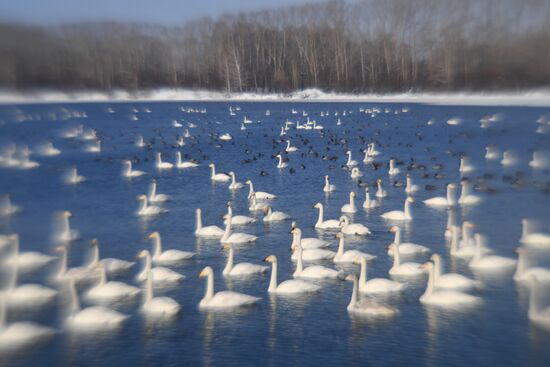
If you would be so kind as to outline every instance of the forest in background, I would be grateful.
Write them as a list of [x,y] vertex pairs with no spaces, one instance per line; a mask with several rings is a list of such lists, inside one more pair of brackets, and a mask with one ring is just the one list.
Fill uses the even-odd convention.
[[34,88],[129,90],[170,87],[217,90],[231,92],[286,92],[309,88],[340,92],[467,91],[517,90],[550,86],[550,0],[370,0],[348,1],[335,0],[326,2],[263,11],[224,15],[216,19],[203,18],[177,26],[114,22],[85,23],[42,26],[6,22],[0,23],[0,87],[21,89]]

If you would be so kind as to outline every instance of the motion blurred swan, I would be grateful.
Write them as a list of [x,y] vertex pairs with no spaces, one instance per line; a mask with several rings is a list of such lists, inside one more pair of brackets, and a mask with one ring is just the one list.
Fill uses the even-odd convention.
[[412,195],[417,192],[420,188],[419,186],[412,183],[412,179],[410,174],[408,173],[407,172],[406,178],[406,182],[405,193],[409,195]]
[[211,163],[207,166],[210,167],[210,178],[212,181],[219,182],[226,182],[230,180],[232,178],[226,173],[216,173],[216,165],[213,163]]
[[101,151],[101,139],[100,141],[99,139],[85,147],[85,151],[91,153],[100,153]]
[[412,215],[410,205],[414,202],[414,198],[408,197],[405,201],[404,207],[403,211],[396,210],[387,212],[382,214],[381,217],[385,219],[390,220],[408,221],[412,220]]
[[355,274],[349,274],[345,279],[353,282],[353,287],[352,294],[350,302],[347,307],[347,311],[351,314],[369,317],[390,317],[396,315],[398,312],[398,310],[392,307],[388,306],[369,300],[364,300],[358,301],[358,283],[357,278]]
[[175,164],[177,169],[182,169],[193,168],[198,166],[198,164],[191,161],[182,161],[182,159],[181,152],[177,151],[179,152],[176,152],[176,162]]
[[263,260],[266,262],[270,262],[272,266],[271,276],[268,290],[269,293],[286,294],[294,294],[313,293],[318,291],[322,288],[320,286],[306,281],[295,279],[287,280],[282,282],[278,284],[277,275],[277,271],[278,267],[277,258],[275,255],[269,255]]
[[322,266],[318,265],[310,266],[304,269],[303,264],[302,256],[303,250],[299,243],[296,248],[297,254],[297,260],[296,269],[293,275],[294,278],[311,279],[322,279],[329,278],[334,279],[343,277],[343,272]]
[[277,167],[279,169],[285,168],[289,165],[287,163],[283,161],[283,158],[281,154],[277,154],[276,157],[278,158],[278,162]]
[[138,209],[137,214],[139,216],[151,216],[160,214],[168,212],[167,211],[167,210],[158,206],[152,205],[148,205],[148,201],[147,196],[143,195],[139,195],[138,200],[140,201],[140,205]]
[[543,308],[541,304],[540,295],[540,289],[539,280],[535,276],[532,276],[531,279],[528,316],[529,320],[547,329],[550,329],[550,307]]
[[474,236],[476,245],[476,249],[473,257],[469,264],[470,267],[475,270],[490,271],[499,271],[503,270],[512,269],[516,266],[518,260],[505,257],[494,255],[485,255],[482,250],[487,248],[487,240],[486,236],[476,233]]
[[155,155],[155,164],[157,168],[161,170],[172,169],[174,165],[171,163],[167,162],[163,162],[162,159],[161,152],[157,152]]
[[57,241],[64,242],[68,242],[76,240],[79,236],[79,232],[76,230],[70,228],[70,222],[69,218],[72,217],[72,213],[69,211],[64,211],[56,214],[56,220],[58,224],[59,228],[57,235],[55,236]]
[[55,280],[60,281],[65,281],[70,280],[79,283],[83,282],[88,283],[93,281],[99,279],[100,275],[99,271],[97,266],[90,266],[90,263],[77,267],[68,268],[68,250],[67,246],[59,246],[55,249],[61,253],[60,264],[60,268],[55,276]]
[[485,159],[490,160],[496,160],[500,158],[500,152],[496,147],[492,145],[489,145],[485,147],[486,152],[485,155]]
[[352,250],[344,251],[345,236],[341,232],[336,234],[336,236],[339,240],[338,250],[336,254],[333,259],[334,263],[353,263],[357,257],[363,257],[367,260],[375,260],[376,256],[356,250]]
[[550,248],[550,233],[538,232],[534,232],[534,222],[529,219],[522,219],[522,235],[520,239],[521,243],[528,246],[544,248]]
[[211,225],[213,226],[207,226],[203,227],[202,222],[202,212],[200,208],[196,208],[196,220],[195,235],[198,237],[202,237],[221,238],[224,234],[224,230],[217,226]]
[[508,150],[503,152],[503,157],[500,163],[504,166],[513,166],[517,164],[519,160],[518,156],[516,151]]
[[145,174],[145,172],[137,170],[133,170],[132,168],[132,164],[131,160],[125,160],[121,163],[123,163],[123,169],[122,176],[130,178],[137,177],[141,176]]
[[346,216],[341,216],[340,219],[341,233],[348,235],[358,235],[365,236],[370,234],[371,233],[369,229],[365,226],[359,223],[351,223],[350,225],[349,218]]
[[103,306],[93,306],[82,309],[80,308],[80,304],[73,280],[69,280],[69,288],[71,300],[71,313],[66,321],[69,328],[76,330],[95,330],[110,329],[120,327],[124,321],[128,318],[128,316]]
[[475,170],[475,168],[469,161],[469,157],[464,155],[460,156],[459,172],[464,173],[470,172],[474,170]]
[[37,149],[37,153],[43,156],[56,156],[60,154],[61,154],[61,150],[53,146],[53,143],[48,141],[49,142],[46,142]]
[[449,291],[445,290],[441,291],[435,291],[434,266],[430,261],[420,266],[423,269],[427,269],[429,274],[427,287],[424,293],[420,298],[420,302],[428,305],[443,306],[447,306],[468,305],[481,303],[481,299],[478,297],[456,291]]
[[451,207],[456,205],[457,203],[454,192],[455,192],[456,187],[454,184],[448,183],[446,191],[446,197],[434,197],[423,201],[426,205],[434,207]]
[[368,187],[366,187],[365,190],[365,199],[363,203],[363,208],[366,209],[372,209],[380,206],[380,205],[375,199],[371,199],[370,197],[370,193]]
[[462,180],[461,183],[462,191],[461,189],[461,194],[457,202],[461,205],[475,205],[480,203],[482,198],[476,195],[472,194],[472,190],[470,182],[467,180]]
[[391,269],[390,267],[389,273],[390,275],[405,276],[417,276],[421,275],[425,272],[420,268],[421,264],[414,262],[409,262],[401,263],[401,258],[399,250],[399,246],[393,243],[389,245],[388,250],[392,250],[393,254],[393,265]]
[[231,244],[226,244],[222,247],[228,251],[228,257],[225,268],[223,270],[222,275],[229,277],[243,277],[263,273],[267,272],[268,268],[267,266],[258,265],[250,263],[245,262],[234,264],[234,250]]
[[229,174],[231,177],[231,183],[228,188],[231,190],[237,190],[242,188],[245,186],[240,182],[236,182],[235,173],[232,171],[230,171]]
[[382,181],[383,180],[379,179],[377,181],[377,191],[375,195],[376,197],[381,198],[385,197],[387,196],[387,192],[383,189],[382,185]]
[[249,190],[248,199],[250,200],[254,197],[258,200],[270,200],[275,199],[278,197],[275,195],[267,192],[259,191],[255,191],[254,188],[253,184],[251,180],[247,180],[245,183],[249,185]]
[[315,208],[319,209],[319,214],[318,219],[315,225],[315,228],[321,229],[332,230],[339,230],[340,228],[340,221],[335,219],[324,220],[324,209],[323,204],[319,203],[316,203],[313,208]]
[[76,166],[73,166],[65,175],[64,180],[66,184],[68,184],[75,185],[85,181],[86,179],[85,177],[78,174]]
[[22,211],[22,207],[17,205],[12,204],[11,200],[11,196],[9,194],[5,194],[0,200],[0,216],[10,216],[14,214],[18,213]]
[[13,234],[8,236],[8,240],[11,242],[12,248],[12,253],[7,256],[4,255],[0,261],[2,263],[9,266],[12,265],[16,266],[20,269],[27,271],[34,270],[45,266],[55,260],[55,257],[37,252],[34,251],[20,252],[20,240],[19,235]]
[[18,279],[18,267],[16,264],[11,267],[11,278],[9,283],[7,289],[0,291],[0,298],[5,298],[11,307],[16,307],[41,306],[54,300],[58,292],[55,290],[39,284],[25,283],[27,284],[17,285]]
[[100,274],[100,279],[98,284],[91,288],[85,293],[85,297],[91,300],[98,301],[112,301],[122,299],[122,298],[133,297],[140,293],[140,289],[138,288],[119,281],[107,281],[107,273],[105,268],[101,265],[99,265],[98,270]]
[[161,237],[159,232],[154,232],[149,234],[148,238],[153,240],[153,245],[154,249],[152,259],[154,264],[170,264],[175,263],[192,258],[195,254],[192,252],[184,251],[173,249],[163,251]]
[[242,244],[255,242],[257,238],[256,236],[244,233],[232,233],[231,227],[232,227],[231,221],[232,221],[231,215],[226,215],[224,219],[226,219],[225,226],[225,230],[220,240],[221,244]]
[[392,176],[396,175],[400,173],[400,169],[396,167],[395,166],[395,161],[394,159],[390,159],[389,164],[389,169],[388,173],[391,177]]
[[341,208],[341,212],[343,213],[347,213],[352,214],[357,212],[357,209],[355,203],[355,194],[352,190],[349,195],[349,203],[342,206]]
[[[232,211],[232,207],[230,202],[228,202],[227,207],[227,216],[225,217],[231,217],[231,224],[234,225],[246,225],[251,224],[256,222],[256,219],[251,217],[242,215],[238,215],[234,216]],[[226,223],[227,219],[223,222]],[[223,234],[223,230],[221,230],[222,232],[222,236]]]
[[214,273],[211,267],[207,266],[200,272],[199,276],[200,278],[207,277],[207,286],[205,294],[199,304],[199,308],[204,309],[210,309],[231,308],[249,306],[253,305],[259,302],[261,298],[230,291],[221,291],[214,294]]
[[102,266],[106,270],[107,274],[115,274],[119,273],[124,272],[130,269],[135,263],[133,262],[123,260],[114,258],[108,258],[100,259],[99,243],[96,238],[91,241],[92,257],[90,262],[88,266],[92,268]]
[[[471,224],[468,222],[464,222],[462,230],[464,242],[459,240],[461,229],[457,226],[451,226],[451,239],[450,254],[451,256],[466,259],[470,259],[474,256],[475,252],[475,245],[470,242],[468,237],[470,232]],[[466,236],[463,234],[466,233]]]
[[404,287],[403,283],[397,282],[389,279],[383,278],[376,278],[367,280],[367,258],[360,256],[355,258],[353,263],[361,266],[360,270],[360,274],[358,286],[359,288],[359,292],[369,294],[382,294],[393,293],[402,291]]
[[433,276],[434,284],[435,288],[439,289],[452,290],[467,291],[472,289],[478,287],[480,284],[472,279],[457,273],[443,273],[443,266],[441,256],[437,254],[433,254],[431,257],[433,264]]
[[[401,243],[401,231],[400,227],[396,226],[392,226],[389,230],[395,234],[393,242],[394,244],[398,245],[400,255],[414,255],[426,253],[431,250],[425,246],[412,243]],[[394,255],[393,249],[389,249],[388,254],[390,257]]]
[[7,317],[7,308],[5,304],[5,299],[0,297],[0,350],[22,348],[34,344],[38,341],[51,337],[55,334],[55,330],[51,328],[40,325],[33,322],[15,322],[8,324],[6,323]]
[[336,190],[336,186],[334,184],[330,184],[329,181],[329,176],[327,175],[325,175],[325,187],[324,185],[323,191],[327,193],[329,192],[333,192]]
[[146,250],[143,250],[138,253],[138,258],[143,259],[145,264],[140,272],[136,277],[136,281],[143,282],[147,280],[147,275],[150,271],[152,275],[152,281],[156,284],[175,283],[179,282],[185,278],[184,276],[168,268],[164,267],[156,266],[152,268],[152,262],[150,253]]
[[358,165],[357,161],[353,160],[352,159],[352,152],[348,150],[347,152],[346,150],[346,154],[348,158],[346,164],[349,167],[353,167]]
[[544,281],[550,281],[550,269],[539,267],[528,267],[526,256],[526,250],[522,247],[515,249],[518,255],[518,259],[516,271],[514,275],[514,280],[520,282],[528,282],[534,276],[538,279]]
[[148,196],[147,198],[149,202],[154,203],[166,202],[166,201],[170,200],[170,196],[169,195],[161,194],[157,194],[157,183],[155,179],[153,179],[150,184],[149,187]]
[[143,303],[141,307],[141,311],[146,314],[152,316],[158,317],[167,316],[172,316],[178,314],[181,309],[180,304],[173,299],[169,297],[154,297],[153,290],[153,275],[150,270],[146,275],[145,288]]
[[265,215],[263,219],[264,222],[273,222],[287,220],[291,219],[291,217],[287,214],[283,212],[279,211],[272,211],[272,207],[268,205],[266,209],[264,211]]
[[143,136],[137,136],[134,143],[137,147],[141,147],[140,148],[145,146],[145,144]]

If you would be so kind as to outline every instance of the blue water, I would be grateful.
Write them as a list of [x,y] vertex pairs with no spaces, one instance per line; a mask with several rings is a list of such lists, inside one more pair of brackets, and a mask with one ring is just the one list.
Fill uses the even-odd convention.
[[[121,330],[90,335],[76,334],[63,328],[69,302],[64,286],[54,305],[28,310],[9,309],[8,320],[32,320],[58,329],[54,338],[24,350],[5,352],[0,359],[0,366],[229,365],[316,366],[320,365],[519,366],[548,366],[550,333],[531,324],[527,318],[528,290],[512,281],[512,272],[488,277],[472,273],[464,261],[450,258],[444,235],[448,212],[424,206],[422,199],[444,195],[446,182],[459,183],[458,154],[468,154],[477,170],[467,175],[473,182],[494,190],[479,192],[485,202],[467,209],[457,209],[457,221],[470,220],[479,232],[487,235],[491,246],[497,254],[514,258],[521,232],[520,220],[526,216],[550,224],[550,172],[533,170],[527,165],[533,150],[550,149],[549,135],[536,134],[536,118],[550,111],[544,108],[439,106],[416,104],[318,103],[171,102],[167,103],[131,103],[49,104],[0,107],[0,147],[10,142],[34,146],[49,139],[63,153],[55,157],[30,156],[41,166],[30,170],[0,169],[0,193],[10,193],[14,203],[24,207],[24,211],[8,219],[0,218],[0,233],[20,233],[22,249],[53,253],[55,243],[51,240],[53,213],[60,210],[72,211],[71,226],[79,231],[82,237],[71,245],[70,266],[78,266],[85,260],[90,239],[98,238],[102,256],[133,260],[140,249],[152,247],[146,236],[155,229],[161,233],[164,247],[195,251],[197,257],[173,268],[188,277],[178,286],[156,290],[157,295],[171,296],[183,306],[177,319],[155,323],[138,313],[139,301],[112,306],[132,316]],[[324,282],[320,293],[302,297],[269,296],[267,290],[270,273],[245,280],[226,280],[220,275],[227,257],[218,241],[196,239],[193,234],[195,208],[202,207],[204,224],[221,226],[227,200],[232,200],[235,214],[249,214],[245,188],[232,195],[225,183],[211,184],[207,164],[214,161],[219,171],[236,171],[237,181],[253,180],[256,189],[277,194],[274,208],[291,214],[307,237],[318,236],[333,242],[332,249],[337,250],[333,233],[319,233],[312,228],[317,218],[316,201],[325,204],[325,218],[338,218],[351,189],[356,191],[359,207],[365,193],[343,168],[347,144],[365,175],[361,180],[372,185],[379,176],[389,194],[380,207],[366,212],[361,207],[352,219],[368,226],[373,233],[368,239],[347,240],[347,247],[360,249],[379,256],[369,267],[369,277],[386,277],[391,264],[385,248],[394,239],[380,213],[402,207],[405,196],[403,188],[391,186],[385,166],[377,170],[363,165],[360,150],[373,140],[383,154],[375,160],[385,164],[391,156],[405,162],[395,180],[404,182],[404,172],[411,159],[427,168],[410,170],[413,179],[422,189],[415,195],[414,220],[403,227],[403,240],[423,244],[442,255],[447,269],[479,279],[484,287],[474,293],[483,299],[481,307],[459,312],[423,306],[418,300],[425,288],[425,279],[409,283],[403,294],[383,300],[401,311],[396,317],[381,321],[350,317],[346,310],[351,294],[352,283],[339,280]],[[259,263],[271,253],[279,257],[279,282],[290,278],[294,268],[290,260],[290,222],[266,225],[261,221],[237,230],[259,236],[255,245],[237,247],[235,260]],[[215,312],[198,310],[197,306],[205,291],[205,281],[197,275],[207,264],[215,269],[215,290],[231,289],[263,298],[257,307],[237,311]],[[286,146],[278,140],[282,122],[299,118],[290,109],[305,110],[325,128],[323,137],[318,131],[290,130],[287,134],[301,151],[286,155],[290,167],[278,171],[274,155]],[[158,192],[171,195],[172,200],[163,205],[169,213],[145,220],[136,216],[137,195],[145,193],[152,177],[158,179]],[[96,130],[102,144],[101,154],[83,152],[83,141],[59,137],[64,129],[82,124]],[[177,150],[201,163],[196,169],[156,171],[153,153],[161,151],[164,159],[172,161]],[[496,161],[484,160],[484,147],[488,144],[519,151],[520,164],[507,170]],[[21,275],[20,282],[36,282],[55,287],[46,277],[57,268],[55,263],[43,270]],[[182,149],[172,146],[184,129],[171,127],[172,119],[196,124]],[[62,173],[74,164],[88,180],[74,187],[61,182]],[[135,159],[134,168],[150,173],[130,181],[120,176],[122,159]],[[375,106],[392,110],[410,107],[409,113],[382,113],[373,118],[359,112],[359,108]],[[505,117],[489,129],[481,129],[478,121],[482,116],[499,112]],[[530,253],[531,260],[542,267],[550,264],[548,253]],[[322,190],[326,173],[337,186],[337,191],[327,196]],[[133,142],[141,134],[153,149],[137,148]],[[151,113],[137,112],[137,121],[129,120],[133,107],[151,109]],[[464,120],[461,126],[448,126],[444,121],[457,116]],[[235,138],[230,142],[218,142],[216,135],[228,132]],[[239,125],[245,115],[255,121],[242,132]],[[139,266],[118,280],[132,283]],[[205,109],[207,113],[184,113],[179,107]],[[235,117],[228,116],[229,105],[242,107]],[[358,272],[358,266],[344,266],[346,272]],[[342,126],[336,126],[335,112],[339,110]],[[70,115],[67,111],[85,112],[86,117]],[[339,157],[336,161],[321,159],[325,155]],[[423,262],[430,256],[418,256],[412,260]],[[8,278],[6,269],[0,269],[3,281]],[[330,111],[330,117],[320,117],[320,111]],[[435,191],[424,190],[425,185],[435,185]],[[112,107],[115,113],[105,113],[105,107]],[[23,114],[25,122],[15,122]]]

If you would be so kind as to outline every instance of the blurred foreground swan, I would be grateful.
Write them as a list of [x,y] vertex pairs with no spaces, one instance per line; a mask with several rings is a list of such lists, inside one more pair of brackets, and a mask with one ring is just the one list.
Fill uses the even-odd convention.
[[398,310],[392,307],[388,306],[369,300],[358,300],[358,283],[357,278],[355,274],[351,274],[346,277],[346,280],[353,282],[353,286],[351,300],[347,307],[347,311],[351,314],[369,317],[388,317],[396,315],[398,312]]

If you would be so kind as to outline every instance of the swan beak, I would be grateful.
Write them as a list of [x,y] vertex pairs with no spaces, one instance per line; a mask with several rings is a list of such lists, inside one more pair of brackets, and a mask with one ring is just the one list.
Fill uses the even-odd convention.
[[272,262],[272,255],[270,255],[266,257],[262,260],[265,262]]
[[229,250],[231,247],[231,245],[227,244],[225,244],[222,246],[224,250]]
[[397,230],[398,229],[394,226],[390,228],[389,231],[390,232],[395,233]]
[[154,236],[155,238],[155,233],[154,232],[150,234],[146,237],[149,239],[153,238]]
[[199,274],[199,276],[197,277],[201,278],[207,276],[207,273],[205,269],[203,269]]
[[345,279],[345,280],[349,281],[353,281],[354,280],[354,276],[351,274],[350,274],[346,276]]
[[356,256],[353,262],[354,264],[359,265],[360,263],[360,256]]

